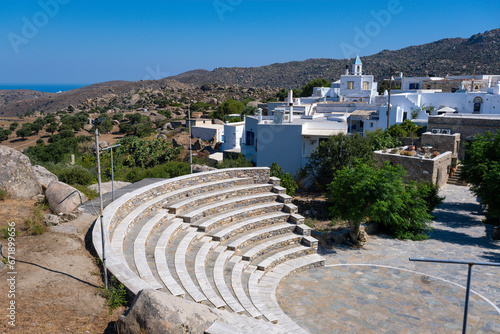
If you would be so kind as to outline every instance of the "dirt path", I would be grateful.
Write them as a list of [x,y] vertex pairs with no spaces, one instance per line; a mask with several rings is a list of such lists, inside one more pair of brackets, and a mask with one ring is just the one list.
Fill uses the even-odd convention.
[[[112,316],[104,305],[105,300],[99,295],[99,288],[102,284],[98,268],[86,247],[85,236],[94,219],[92,215],[81,215],[76,220],[61,224],[58,228],[67,230],[58,232],[51,230],[40,236],[16,236],[15,249],[16,261],[15,270],[16,274],[15,297],[9,298],[9,286],[7,279],[12,276],[8,272],[8,268],[0,273],[0,300],[2,320],[0,324],[0,332],[5,333],[114,333],[114,323],[125,308],[116,309]],[[15,327],[10,326],[6,321],[8,313],[7,307],[13,299],[15,303],[16,309]],[[2,238],[3,254],[7,254],[7,241]]]

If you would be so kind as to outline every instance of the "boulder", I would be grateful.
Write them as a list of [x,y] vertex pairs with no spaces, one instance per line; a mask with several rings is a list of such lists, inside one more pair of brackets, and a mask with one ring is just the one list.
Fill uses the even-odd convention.
[[0,145],[0,188],[4,189],[14,198],[19,198],[30,199],[38,195],[42,194],[42,189],[28,157],[27,156],[12,148]]
[[166,120],[166,117],[163,115],[155,113],[152,112],[149,116],[150,120],[153,122],[161,121]]
[[167,136],[164,134],[159,134],[155,137],[158,139],[167,139]]
[[51,214],[47,214],[43,217],[43,221],[46,226],[54,226],[59,225],[60,221],[60,217],[56,215]]
[[200,139],[196,139],[192,145],[192,150],[197,150],[195,151],[201,150],[202,146],[202,141],[201,143]]
[[112,120],[112,125],[118,125],[121,123],[117,120]]
[[[113,185],[112,184],[111,180],[110,182],[105,182],[101,183],[101,188],[103,195],[112,191],[113,186],[115,191],[131,184],[130,182],[116,181],[115,180]],[[99,189],[98,184],[93,184],[87,187],[87,188],[96,192],[99,192]]]
[[51,210],[55,213],[70,213],[77,209],[80,204],[88,200],[88,198],[73,187],[61,182],[57,181],[53,181],[47,189],[45,194],[50,206]]
[[[105,141],[99,141],[99,145],[100,149],[102,149],[108,146],[109,146],[107,142]],[[95,142],[96,141],[92,142],[89,146],[89,148],[93,151],[95,151],[95,146],[96,148]]]
[[167,123],[163,125],[162,130],[173,130],[172,124],[171,123]]
[[358,240],[361,242],[367,242],[369,237],[365,230],[361,229],[360,229],[358,237]]
[[204,305],[178,298],[163,292],[150,289],[139,291],[131,306],[124,315],[120,316],[116,324],[118,333],[123,334],[156,333],[184,334],[187,333],[203,333],[213,322],[218,321],[225,322],[218,310]]
[[201,165],[193,164],[193,172],[197,173],[200,172],[204,172],[208,171],[217,170],[217,168],[212,167],[204,165]]
[[51,182],[54,181],[58,181],[58,177],[54,174],[49,171],[44,167],[39,165],[34,165],[33,168],[38,181],[42,187],[43,190],[46,190]]

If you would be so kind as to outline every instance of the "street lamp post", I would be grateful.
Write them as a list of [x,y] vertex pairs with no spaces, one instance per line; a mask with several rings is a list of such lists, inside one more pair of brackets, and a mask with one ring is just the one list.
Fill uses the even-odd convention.
[[394,68],[390,68],[390,75],[389,84],[388,97],[387,116],[387,129],[389,129],[390,123],[390,117],[391,101],[391,97],[392,81],[392,77],[394,72]]
[[107,270],[106,263],[105,243],[104,238],[103,215],[103,207],[102,194],[101,179],[100,156],[100,150],[98,137],[99,135],[98,131],[98,127],[100,120],[96,118],[93,122],[95,129],[95,138],[96,152],[97,162],[98,184],[99,190],[100,212],[100,223],[101,231],[102,251],[102,255],[104,275],[105,287],[107,290],[108,288]]
[[115,199],[114,184],[114,175],[113,158],[113,148],[116,147],[121,146],[121,144],[115,144],[117,145],[110,146],[102,149],[103,151],[106,150],[110,149],[111,157],[111,165],[112,183],[112,201],[116,200]]

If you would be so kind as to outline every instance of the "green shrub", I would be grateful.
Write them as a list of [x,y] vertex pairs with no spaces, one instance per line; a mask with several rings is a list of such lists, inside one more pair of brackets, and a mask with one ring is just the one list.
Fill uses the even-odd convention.
[[128,299],[127,291],[122,283],[121,283],[113,276],[111,276],[109,282],[108,286],[108,290],[101,288],[100,291],[102,297],[106,299],[105,303],[109,308],[110,315],[113,310],[121,306],[127,305]]
[[190,167],[188,163],[173,161],[158,165],[151,168],[145,169],[139,167],[135,167],[129,170],[124,179],[128,182],[137,182],[146,178],[171,178],[189,174],[190,172]]
[[6,189],[0,188],[0,201],[3,201],[9,198],[9,194]]
[[80,166],[74,165],[76,166],[67,166],[57,169],[53,171],[58,177],[60,181],[72,185],[81,185],[85,186],[94,183],[95,179],[94,175],[87,169]]
[[236,168],[249,167],[253,167],[253,164],[245,158],[245,156],[241,154],[236,157],[237,158],[231,157],[233,158],[227,158],[220,162],[217,167],[220,168]]
[[298,186],[295,180],[288,172],[284,172],[279,165],[275,162],[271,165],[270,169],[271,171],[271,176],[277,177],[281,180],[280,184],[281,186],[286,188],[286,193],[290,196],[294,196],[296,191],[298,188]]

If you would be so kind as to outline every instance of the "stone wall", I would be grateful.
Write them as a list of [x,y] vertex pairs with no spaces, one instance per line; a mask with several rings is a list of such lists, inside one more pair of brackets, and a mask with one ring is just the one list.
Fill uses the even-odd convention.
[[460,141],[460,133],[450,134],[452,135],[444,134],[434,134],[430,132],[422,133],[422,138],[421,142],[422,146],[431,146],[439,152],[443,152],[452,151],[452,158],[457,158],[459,149]]
[[377,151],[373,153],[378,164],[383,164],[386,160],[392,165],[399,164],[407,171],[407,178],[416,181],[428,181],[441,187],[447,183],[451,164],[452,152],[445,152],[432,159],[427,159],[413,156],[406,156],[398,154],[384,153],[381,151]]
[[460,133],[460,143],[458,153],[458,158],[463,159],[465,155],[465,143],[477,134],[484,134],[488,131],[494,133],[500,129],[500,115],[487,115],[483,114],[479,115],[473,114],[455,114],[451,115],[429,116],[428,123],[428,131],[431,131],[435,129],[450,129],[452,134]]

